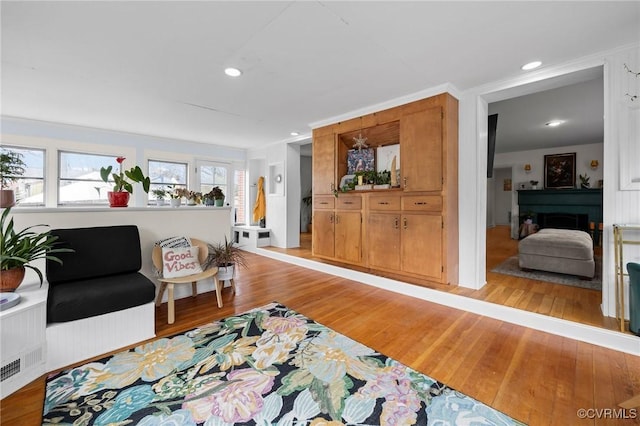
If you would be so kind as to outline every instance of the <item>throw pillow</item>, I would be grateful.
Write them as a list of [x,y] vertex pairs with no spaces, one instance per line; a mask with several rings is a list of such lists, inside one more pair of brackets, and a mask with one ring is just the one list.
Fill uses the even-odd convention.
[[168,278],[173,278],[186,276],[202,272],[201,266],[198,260],[199,248],[197,247],[177,247],[173,248],[169,247],[162,248],[163,272],[163,277]]

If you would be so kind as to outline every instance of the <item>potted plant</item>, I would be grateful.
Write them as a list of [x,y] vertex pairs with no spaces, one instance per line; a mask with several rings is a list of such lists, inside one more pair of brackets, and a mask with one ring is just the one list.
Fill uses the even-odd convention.
[[308,218],[307,231],[308,233],[312,232],[312,217],[311,213],[312,207],[312,200],[313,198],[311,193],[308,195],[302,198],[303,208],[302,212],[303,221]]
[[209,253],[203,267],[206,271],[207,267],[216,266],[219,268],[217,276],[218,280],[228,280],[233,278],[235,271],[235,266],[242,267],[247,267],[244,251],[235,245],[233,241],[228,241],[225,235],[224,243],[220,242],[216,244],[208,244]]
[[581,183],[581,187],[582,189],[586,189],[590,188],[590,181],[589,183],[590,177],[585,173],[584,175],[580,174],[579,176]]
[[203,200],[205,205],[209,206],[213,206],[215,203],[215,195],[213,189],[207,193],[203,194]]
[[12,151],[3,148],[0,154],[0,208],[6,208],[15,205],[15,193],[13,189],[9,189],[10,184],[16,181],[17,177],[22,176],[25,171],[24,167],[26,166],[22,159],[22,154]]
[[123,170],[123,162],[126,157],[117,157],[116,160],[120,167],[119,173],[111,173],[113,166],[102,167],[100,173],[102,180],[108,183],[110,174],[113,179],[114,183],[113,191],[108,192],[109,203],[111,207],[127,207],[130,196],[133,191],[133,184],[127,180],[127,178],[133,182],[141,183],[145,192],[148,193],[151,181],[149,177],[145,177],[140,167],[136,166],[128,170]]
[[187,196],[189,191],[186,188],[173,186],[169,185],[170,191],[167,192],[170,197],[170,205],[175,208],[180,207],[183,197]]
[[225,195],[219,186],[216,186],[212,188],[211,192],[213,196],[215,204],[215,206],[220,207],[222,207],[224,204]]
[[187,196],[186,194],[187,201],[187,205],[192,206],[196,205],[201,203],[202,199],[202,193],[194,191],[188,191]]
[[384,170],[377,173],[376,172],[374,184],[374,189],[388,189],[392,186],[390,185],[391,179],[391,174],[388,170]]
[[25,268],[29,268],[36,272],[42,285],[43,275],[39,268],[30,263],[36,260],[41,259],[48,259],[60,263],[63,262],[52,254],[74,251],[70,248],[55,248],[54,244],[58,237],[51,235],[49,231],[39,233],[32,230],[34,227],[47,225],[36,225],[28,227],[18,232],[15,232],[13,218],[7,221],[11,208],[6,208],[0,218],[0,292],[13,292],[21,283],[25,274]]
[[165,189],[161,187],[160,188],[156,188],[151,191],[154,196],[155,196],[156,202],[157,205],[160,206],[165,204],[165,199],[168,195],[166,189]]
[[538,181],[534,180],[530,180],[531,188],[532,189],[534,190],[537,189]]

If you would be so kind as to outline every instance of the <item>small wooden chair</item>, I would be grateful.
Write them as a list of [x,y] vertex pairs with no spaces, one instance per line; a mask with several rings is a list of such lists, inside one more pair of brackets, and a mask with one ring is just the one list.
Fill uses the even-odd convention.
[[[215,284],[218,308],[223,306],[221,295],[222,283],[217,279],[218,267],[212,267],[199,273],[182,277],[170,278],[158,277],[160,284],[160,288],[155,303],[156,306],[160,306],[165,289],[168,289],[168,323],[173,324],[175,320],[174,295],[174,284],[182,284],[191,283],[192,287],[192,297],[197,296],[197,281],[209,278],[213,279]],[[208,247],[206,243],[195,238],[191,238],[191,245],[199,248],[198,260],[201,265],[205,261],[208,255]],[[152,254],[152,260],[156,269],[161,272],[163,268],[162,255],[162,247],[158,246],[154,246]]]

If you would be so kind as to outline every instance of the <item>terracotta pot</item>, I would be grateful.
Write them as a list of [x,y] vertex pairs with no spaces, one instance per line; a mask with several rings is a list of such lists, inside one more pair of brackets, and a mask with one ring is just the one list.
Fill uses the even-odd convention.
[[22,282],[24,278],[25,274],[25,267],[18,267],[13,269],[5,270],[0,271],[0,292],[12,292],[16,290]]
[[110,207],[127,207],[130,197],[130,193],[125,191],[118,192],[108,191],[108,198]]
[[3,189],[1,190],[0,191],[0,208],[4,208],[11,207],[15,205],[15,194],[14,190],[7,190]]

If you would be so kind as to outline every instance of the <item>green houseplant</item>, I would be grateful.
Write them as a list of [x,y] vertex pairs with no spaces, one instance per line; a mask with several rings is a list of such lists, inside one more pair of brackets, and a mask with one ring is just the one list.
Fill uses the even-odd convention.
[[225,235],[224,243],[220,242],[216,244],[208,244],[209,253],[203,267],[205,269],[212,266],[217,266],[219,269],[217,276],[219,280],[227,280],[232,278],[235,272],[235,266],[247,268],[247,262],[244,253],[244,251],[237,247],[233,241],[228,241]]
[[33,228],[47,225],[34,225],[17,232],[14,227],[13,218],[8,219],[11,209],[7,207],[0,218],[0,291],[14,291],[21,283],[25,274],[25,268],[29,268],[36,272],[42,285],[43,275],[39,268],[30,263],[36,260],[46,259],[61,263],[63,262],[52,254],[74,251],[71,249],[54,247],[58,237],[51,235],[50,231],[40,232],[34,232]]
[[160,188],[156,188],[151,191],[154,196],[155,196],[157,206],[158,205],[164,205],[164,201],[168,194],[167,195],[167,190],[161,187]]
[[15,193],[13,189],[9,189],[10,184],[16,181],[17,177],[24,175],[26,165],[22,159],[22,154],[9,150],[3,148],[0,152],[0,208],[10,207],[15,205]]
[[222,190],[219,186],[214,186],[210,192],[211,193],[214,200],[216,206],[220,207],[224,205],[224,202],[225,196]]
[[102,167],[100,171],[100,176],[104,182],[109,183],[109,176],[113,178],[114,185],[113,190],[108,193],[109,201],[111,207],[127,207],[131,192],[133,194],[133,187],[132,182],[141,183],[145,192],[148,194],[151,182],[149,177],[145,177],[140,166],[135,166],[128,170],[123,170],[123,163],[126,157],[116,157],[120,169],[118,173],[111,173],[113,168],[111,165],[107,167]]

